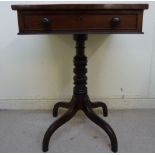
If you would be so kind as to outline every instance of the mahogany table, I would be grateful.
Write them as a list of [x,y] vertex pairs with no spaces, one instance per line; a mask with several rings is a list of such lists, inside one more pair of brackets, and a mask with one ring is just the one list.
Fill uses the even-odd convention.
[[148,9],[148,4],[66,4],[62,5],[12,5],[12,9],[17,11],[18,14],[19,34],[73,34],[76,45],[76,54],[73,61],[74,65],[74,71],[75,75],[73,79],[74,81],[73,95],[70,102],[59,102],[54,105],[53,111],[53,115],[55,118],[58,114],[59,107],[68,109],[66,113],[59,118],[49,127],[44,136],[42,148],[44,152],[48,151],[49,141],[52,135],[56,130],[58,128],[71,119],[75,115],[78,110],[82,110],[86,115],[89,119],[99,126],[106,132],[110,139],[111,143],[111,149],[114,153],[118,151],[118,145],[116,136],[113,130],[107,122],[94,113],[93,108],[101,107],[103,110],[103,115],[106,116],[108,115],[108,110],[106,104],[102,102],[91,102],[88,95],[87,90],[87,79],[86,75],[87,71],[86,64],[87,66],[87,58],[85,54],[85,43],[88,34],[142,34],[142,27],[143,13],[144,9]]

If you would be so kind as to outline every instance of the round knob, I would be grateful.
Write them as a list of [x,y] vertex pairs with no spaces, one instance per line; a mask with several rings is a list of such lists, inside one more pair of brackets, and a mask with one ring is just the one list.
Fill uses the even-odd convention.
[[49,19],[45,17],[45,18],[42,19],[42,25],[47,28],[48,26],[49,28],[50,23],[51,23]]
[[113,17],[111,21],[111,25],[114,27],[121,25],[120,24],[120,18],[118,17]]
[[83,21],[83,17],[80,16],[79,19],[81,21]]

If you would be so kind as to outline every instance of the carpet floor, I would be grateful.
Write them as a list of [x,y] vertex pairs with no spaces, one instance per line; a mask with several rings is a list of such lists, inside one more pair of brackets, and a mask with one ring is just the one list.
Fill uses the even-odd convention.
[[[0,152],[3,153],[8,152],[19,153],[42,152],[42,141],[44,134],[46,130],[53,121],[58,118],[53,118],[51,111],[23,110],[18,110],[6,111],[0,110]],[[109,110],[109,117],[103,117],[101,109],[99,110],[95,110],[96,113],[111,125],[115,132],[117,136],[118,142],[118,152],[123,153],[143,152],[146,153],[150,152],[155,152],[155,110],[144,109],[142,110]],[[87,153],[94,153],[111,152],[110,147],[110,141],[108,137],[104,131],[99,127],[89,120],[83,113],[84,112],[79,111],[75,116],[75,117],[65,124],[55,132],[51,138],[49,148],[49,152],[58,153]],[[63,110],[59,110],[59,116],[66,112]]]

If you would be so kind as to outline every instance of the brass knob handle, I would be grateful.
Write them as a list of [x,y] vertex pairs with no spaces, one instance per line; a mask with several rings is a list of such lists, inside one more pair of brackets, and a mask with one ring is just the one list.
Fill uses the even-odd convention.
[[45,27],[46,28],[50,26],[51,22],[48,18],[44,17],[46,18],[43,18],[41,22],[44,28]]
[[111,21],[111,23],[112,27],[116,27],[120,25],[120,21],[121,22],[119,17],[113,17]]

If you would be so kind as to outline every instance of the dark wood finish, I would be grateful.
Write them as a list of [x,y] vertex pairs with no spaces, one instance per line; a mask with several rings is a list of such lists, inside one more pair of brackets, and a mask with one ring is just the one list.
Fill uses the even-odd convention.
[[75,115],[78,110],[82,110],[88,118],[105,131],[109,137],[111,142],[111,149],[113,152],[117,152],[118,148],[117,138],[113,130],[110,125],[94,113],[92,109],[95,108],[101,107],[103,111],[103,115],[106,116],[108,115],[108,110],[106,104],[102,102],[91,102],[88,95],[87,90],[87,75],[86,77],[87,69],[87,58],[85,55],[85,42],[87,39],[87,34],[92,33],[97,33],[101,34],[108,33],[110,34],[115,33],[131,33],[129,34],[138,33],[142,33],[142,29],[143,13],[144,9],[148,9],[148,5],[146,4],[88,4],[83,5],[79,4],[72,5],[12,5],[12,9],[18,11],[19,34],[52,34],[57,33],[66,34],[74,34],[74,39],[76,43],[76,54],[73,61],[74,65],[74,74],[75,72],[74,81],[73,95],[70,102],[60,102],[56,103],[53,109],[53,116],[57,117],[59,108],[68,108],[67,112],[59,118],[49,127],[44,136],[43,141],[42,148],[44,152],[48,151],[48,147],[50,139],[54,132],[60,127],[68,121]]
[[[115,15],[117,14],[109,15],[77,15],[73,14],[67,15],[56,15],[44,14],[40,15],[36,14],[24,14],[22,19],[24,24],[21,28],[21,30],[30,33],[35,31],[36,32],[53,31],[57,32],[62,31],[68,31],[66,32],[75,31],[93,31],[91,32],[98,31],[105,31],[109,32],[114,31],[118,31],[118,30],[122,32],[127,31],[131,32],[134,31],[141,31],[141,26],[138,30],[137,23],[137,15],[119,15],[121,14]],[[113,18],[117,18],[116,17],[120,19],[120,24],[118,25],[113,25]],[[48,19],[47,20],[45,25],[44,19]],[[48,26],[47,24],[48,21]]]
[[[12,9],[18,11],[19,30],[19,34],[38,34],[61,33],[89,33],[142,33],[142,24],[143,10],[148,8],[148,4],[139,4],[135,5],[129,4],[103,4],[85,5],[75,4],[73,5],[12,5]],[[119,20],[119,24],[115,22],[114,18]]]
[[46,5],[48,4],[42,5],[42,4],[40,5],[12,5],[12,9],[15,10],[59,10],[57,11],[64,10],[68,10],[66,11],[71,10],[97,10],[108,9],[113,10],[122,9],[139,10],[148,9],[148,4],[58,4]]
[[89,119],[91,120],[105,131],[108,135],[110,139],[111,143],[111,150],[116,153],[118,149],[118,145],[116,136],[113,130],[108,123],[103,120],[93,112],[92,108],[102,107],[103,109],[103,115],[107,117],[108,112],[106,104],[102,102],[91,102],[87,94],[87,88],[86,83],[87,85],[87,79],[86,75],[87,71],[86,64],[87,66],[87,57],[85,56],[84,45],[87,38],[87,34],[76,34],[74,35],[74,39],[76,42],[76,55],[74,58],[74,64],[75,68],[74,69],[75,76],[74,77],[74,87],[73,96],[70,102],[60,102],[56,103],[53,109],[53,116],[56,117],[58,113],[58,109],[61,107],[69,109],[67,111],[67,112],[58,119],[52,124],[51,125],[46,132],[43,140],[43,144],[42,148],[44,152],[48,151],[48,147],[50,139],[53,134],[56,130],[58,128],[68,121],[75,115],[78,110],[82,110]]

